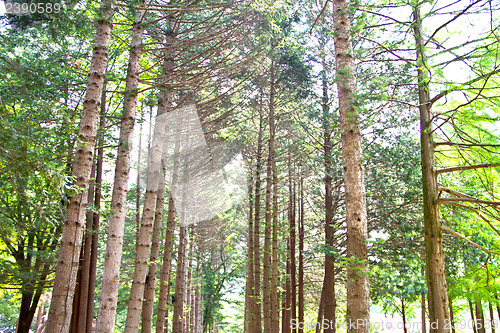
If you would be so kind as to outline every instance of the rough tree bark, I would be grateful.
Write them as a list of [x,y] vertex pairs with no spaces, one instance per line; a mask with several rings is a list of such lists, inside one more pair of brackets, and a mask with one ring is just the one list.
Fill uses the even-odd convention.
[[269,145],[269,152],[271,156],[272,173],[273,181],[272,229],[272,256],[271,279],[271,309],[272,313],[271,317],[272,327],[272,332],[279,332],[279,312],[278,289],[278,177],[276,165],[275,150],[275,131],[276,133],[274,104],[275,94],[275,80],[274,61],[271,62],[270,83],[269,126],[270,130]]
[[89,272],[89,279],[86,322],[85,326],[86,330],[85,332],[88,333],[92,332],[92,327],[94,311],[94,305],[96,278],[98,251],[98,244],[100,215],[101,190],[103,167],[104,147],[104,134],[106,122],[106,91],[104,90],[102,94],[101,104],[100,121],[99,128],[101,129],[101,133],[99,133],[97,158],[96,165],[95,194],[94,204],[95,210],[93,214],[93,221],[91,230],[92,234],[91,241],[90,263]]
[[477,333],[486,333],[485,325],[483,308],[482,307],[482,303],[480,299],[477,299],[475,303],[476,319],[476,321]]
[[261,279],[260,256],[260,227],[261,193],[261,181],[262,159],[263,141],[262,137],[263,125],[263,117],[262,110],[259,111],[260,115],[258,141],[256,164],[255,191],[255,200],[253,240],[253,266],[254,270],[253,291],[252,295],[254,299],[252,303],[254,307],[252,312],[251,321],[253,322],[249,332],[262,333],[262,313],[261,308],[262,304],[261,293]]
[[348,332],[366,333],[370,332],[369,323],[369,288],[367,254],[368,255],[366,242],[367,238],[367,220],[365,186],[362,161],[361,135],[359,127],[359,113],[356,107],[356,90],[355,69],[351,37],[352,33],[349,18],[349,0],[334,0],[334,11],[333,16],[335,24],[334,40],[336,59],[336,70],[342,142],[342,154],[344,178],[347,230],[347,257],[350,261],[347,268],[347,318]]
[[414,21],[413,28],[417,54],[417,65],[420,121],[422,178],[424,216],[424,233],[427,287],[428,285],[428,303],[430,326],[430,332],[444,333],[451,331],[448,324],[450,319],[447,296],[447,287],[445,275],[445,267],[442,230],[439,218],[439,206],[436,202],[438,195],[438,189],[434,151],[434,145],[432,133],[432,119],[429,92],[429,80],[422,34],[421,32],[422,22],[418,4],[413,9]]
[[[323,64],[322,79],[322,105],[323,139],[325,184],[325,195],[324,199],[325,211],[325,243],[327,251],[333,250],[334,233],[333,216],[334,218],[333,203],[333,198],[332,181],[333,183],[332,148],[330,122],[329,106],[328,83],[326,72],[326,62],[323,57],[322,66]],[[326,320],[328,324],[324,331],[326,333],[335,333],[336,311],[335,278],[334,263],[334,259],[329,253],[325,253],[324,276],[322,294],[323,305],[322,310],[322,319]]]
[[160,276],[160,289],[158,298],[158,302],[156,326],[156,333],[164,333],[167,329],[167,325],[166,321],[168,308],[167,307],[169,295],[168,293],[170,282],[171,265],[173,245],[173,237],[175,226],[175,217],[176,213],[173,199],[170,195],[169,199],[167,221],[165,240],[164,253],[161,273]]
[[[144,293],[144,297],[141,322],[141,333],[150,333],[152,329],[152,323],[156,282],[157,268],[157,264],[160,248],[160,239],[161,233],[160,229],[163,221],[164,208],[165,186],[166,181],[163,175],[160,180],[156,202],[156,209],[153,228],[152,244],[151,248],[150,261]],[[163,167],[164,172],[165,174],[165,168]]]
[[265,204],[265,221],[263,267],[263,313],[264,333],[272,333],[272,323],[271,319],[272,315],[271,308],[271,299],[272,295],[271,286],[271,245],[272,223],[272,199],[271,195],[272,187],[272,156],[273,152],[271,150],[270,144],[271,140],[269,140],[268,158],[266,164],[266,181]]
[[108,50],[112,29],[112,15],[114,11],[114,1],[104,0],[101,6],[101,14],[99,18],[87,85],[87,89],[84,101],[79,131],[79,141],[76,150],[72,173],[75,186],[80,189],[80,193],[70,198],[66,212],[65,221],[60,246],[60,251],[56,269],[51,303],[46,328],[46,333],[53,333],[68,332],[72,313],[72,309],[76,278],[78,267],[81,243],[83,236],[83,230],[87,201],[87,190],[89,182],[97,131],[98,114],[102,91],[109,54]]
[[[179,233],[179,239],[178,252],[176,273],[174,305],[172,323],[173,323],[172,330],[174,332],[184,333],[183,327],[184,309],[184,298],[186,285],[187,281],[185,281],[186,261],[186,254],[188,239],[188,226],[182,225],[182,221]],[[181,213],[182,216],[185,213]]]
[[111,204],[111,213],[109,218],[107,243],[105,259],[103,267],[103,276],[99,310],[96,331],[102,333],[108,333],[113,332],[118,298],[119,278],[119,273],[121,262],[126,209],[126,201],[130,168],[131,151],[130,147],[134,128],[137,100],[140,65],[142,50],[142,41],[144,29],[142,22],[144,11],[138,10],[132,33],[130,51],[126,81],[125,96],[120,127],[120,131]]
[[[165,244],[164,255],[160,280],[160,286],[156,326],[156,333],[163,333],[167,326],[168,296],[168,292],[170,288],[170,281],[171,265],[173,246],[173,236],[175,225],[176,210],[172,196],[170,194],[169,201],[169,207],[167,219],[167,227],[165,239]],[[165,48],[164,71],[167,78],[171,77],[175,65],[173,55],[173,50],[175,38],[175,33],[174,29],[175,23],[175,15],[170,15],[168,19],[168,28],[165,39],[166,49]],[[180,145],[177,138],[175,144],[173,174],[171,188],[171,192],[177,186],[178,178],[179,153]]]
[[[151,241],[159,182],[161,171],[161,161],[163,154],[164,141],[163,134],[165,130],[164,115],[172,109],[172,101],[170,89],[165,84],[160,86],[160,96],[158,102],[158,108],[148,161],[149,161],[146,182],[146,191],[144,197],[143,211],[138,236],[137,250],[135,260],[134,271],[125,327],[124,333],[137,333],[139,328],[140,316],[142,308],[142,301],[148,268],[148,261],[150,253]],[[167,55],[163,64],[163,75],[161,79],[162,83],[168,82],[172,74],[173,68],[173,59]],[[168,30],[166,36],[166,48],[165,52],[169,52],[173,42],[174,34],[173,30],[174,20],[172,15],[168,20]]]
[[[300,200],[299,209],[298,229],[299,235],[299,253],[298,276],[298,322],[303,324],[304,320],[304,254],[303,256],[304,250],[304,191],[303,176],[301,173],[299,184],[299,202]],[[297,332],[301,333],[303,332],[303,328],[299,327]]]
[[476,322],[474,314],[474,309],[473,304],[471,300],[468,300],[469,308],[470,313],[473,326],[473,331],[474,333],[478,333],[476,325]]
[[253,281],[254,277],[253,272],[254,271],[253,266],[253,224],[254,216],[253,211],[254,207],[253,192],[253,184],[254,180],[253,177],[252,170],[250,170],[250,175],[248,183],[249,210],[248,223],[248,234],[247,257],[247,274],[245,294],[245,328],[244,332],[251,332],[253,322],[252,321],[253,311],[252,313],[254,307],[253,302]]

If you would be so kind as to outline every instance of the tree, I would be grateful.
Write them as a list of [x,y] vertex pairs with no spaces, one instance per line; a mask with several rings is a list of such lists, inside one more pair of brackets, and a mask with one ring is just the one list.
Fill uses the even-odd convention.
[[[334,0],[333,14],[335,29],[334,41],[336,56],[336,71],[342,139],[342,152],[347,220],[347,259],[349,263],[347,269],[347,322],[349,326],[348,332],[369,332],[369,288],[367,259],[368,253],[366,242],[367,238],[367,223],[365,189],[362,159],[361,136],[359,125],[359,113],[356,102],[356,89],[354,59],[352,55],[351,32],[349,17],[348,17],[350,1],[342,0]],[[356,323],[355,328],[351,328],[350,323]]]
[[111,36],[112,26],[113,2],[103,1],[101,9],[102,13],[98,23],[93,56],[80,125],[80,142],[77,146],[73,168],[74,185],[80,193],[71,197],[67,207],[54,285],[54,291],[49,312],[47,327],[48,332],[66,331],[69,329],[77,270],[83,231],[83,223],[87,201],[86,189],[88,188],[96,138],[98,112],[108,57],[108,47]]
[[98,332],[111,332],[114,326],[118,293],[119,280],[118,280],[122,249],[125,218],[125,206],[127,194],[130,165],[130,143],[134,128],[141,56],[142,50],[142,40],[144,29],[143,21],[145,10],[138,10],[132,31],[125,92],[125,97],[120,127],[120,133],[115,170],[115,174],[112,198],[111,213],[109,221],[107,246],[106,251],[106,258],[103,269],[103,280],[97,326]]

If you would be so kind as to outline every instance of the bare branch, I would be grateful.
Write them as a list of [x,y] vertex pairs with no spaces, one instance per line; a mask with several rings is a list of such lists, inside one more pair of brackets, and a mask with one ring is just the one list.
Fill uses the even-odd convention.
[[491,251],[480,245],[470,240],[466,237],[448,228],[449,227],[442,226],[441,229],[448,232],[461,239],[465,241],[471,245],[479,249],[480,249],[489,254],[493,254],[500,255],[500,253],[493,251]]
[[474,198],[465,198],[461,197],[463,198],[440,198],[436,200],[435,201],[436,204],[454,204],[457,202],[468,202],[487,205],[494,206],[499,206],[500,202],[482,200]]
[[431,99],[429,103],[432,105],[437,101],[450,93],[461,89],[465,86],[470,85],[483,79],[488,79],[492,76],[498,73],[500,73],[500,68],[496,67],[498,68],[493,71],[480,76],[473,79],[465,83],[455,87],[445,90],[441,92]]
[[483,168],[487,168],[496,167],[500,166],[500,163],[495,163],[491,164],[480,164],[476,165],[464,166],[451,167],[437,170],[436,173],[438,174],[451,172],[460,171],[470,170]]

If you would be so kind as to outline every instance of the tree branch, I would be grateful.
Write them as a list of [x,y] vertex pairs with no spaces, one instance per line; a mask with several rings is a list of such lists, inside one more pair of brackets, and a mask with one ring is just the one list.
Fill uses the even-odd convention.
[[491,251],[480,245],[470,240],[466,237],[448,228],[449,227],[442,226],[441,229],[448,232],[461,239],[465,241],[471,245],[482,250],[487,253],[491,255],[492,254],[500,255],[500,253],[493,251]]
[[446,168],[437,170],[436,173],[437,174],[452,172],[458,171],[462,171],[475,169],[484,168],[488,168],[500,166],[500,163],[494,163],[490,164],[482,164],[466,166],[459,166]]
[[492,76],[498,73],[500,73],[500,68],[498,68],[493,71],[489,73],[482,75],[471,80],[460,85],[443,91],[438,94],[430,100],[429,104],[432,105],[441,98],[447,95],[452,92],[462,89],[463,86],[470,85],[483,79],[488,79]]
[[482,204],[493,206],[499,206],[500,202],[488,201],[478,199],[474,198],[440,198],[436,200],[435,201],[436,204],[453,204],[457,202],[469,202],[473,203]]

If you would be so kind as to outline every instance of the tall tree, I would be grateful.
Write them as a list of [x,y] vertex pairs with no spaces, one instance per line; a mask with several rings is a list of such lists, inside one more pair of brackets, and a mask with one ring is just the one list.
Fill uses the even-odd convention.
[[368,253],[366,241],[368,236],[365,188],[362,157],[361,136],[359,125],[359,113],[356,103],[356,92],[355,69],[351,37],[352,33],[349,15],[351,3],[347,0],[334,0],[333,7],[333,17],[335,24],[335,31],[334,40],[336,59],[336,72],[341,130],[343,169],[344,177],[347,230],[347,260],[349,261],[347,269],[347,318],[348,332],[354,332],[365,333],[369,332],[369,289],[367,257]]
[[118,299],[119,271],[121,262],[126,206],[126,201],[130,168],[130,144],[132,137],[135,121],[140,65],[142,50],[142,41],[144,30],[143,22],[145,10],[138,10],[132,31],[130,50],[126,82],[125,95],[122,117],[120,125],[120,133],[116,163],[111,207],[112,211],[109,221],[106,254],[103,270],[103,279],[97,325],[98,332],[112,332],[114,327],[116,312],[116,304]]
[[417,54],[418,87],[420,123],[421,158],[424,219],[425,251],[426,255],[426,272],[428,288],[428,302],[429,316],[432,332],[449,332],[449,312],[447,297],[447,292],[442,231],[439,219],[438,190],[434,149],[429,83],[428,73],[426,69],[427,63],[422,32],[422,23],[419,4],[415,4],[413,11],[415,21],[413,29]]
[[101,12],[97,26],[97,30],[86,92],[79,129],[80,141],[77,147],[74,161],[72,174],[75,181],[74,185],[79,189],[80,193],[70,198],[67,208],[53,290],[46,329],[49,333],[68,332],[70,324],[76,277],[78,269],[81,242],[82,242],[87,199],[87,190],[89,182],[97,131],[97,125],[102,91],[108,59],[108,50],[112,29],[112,16],[114,9],[114,1],[103,0],[101,7]]

